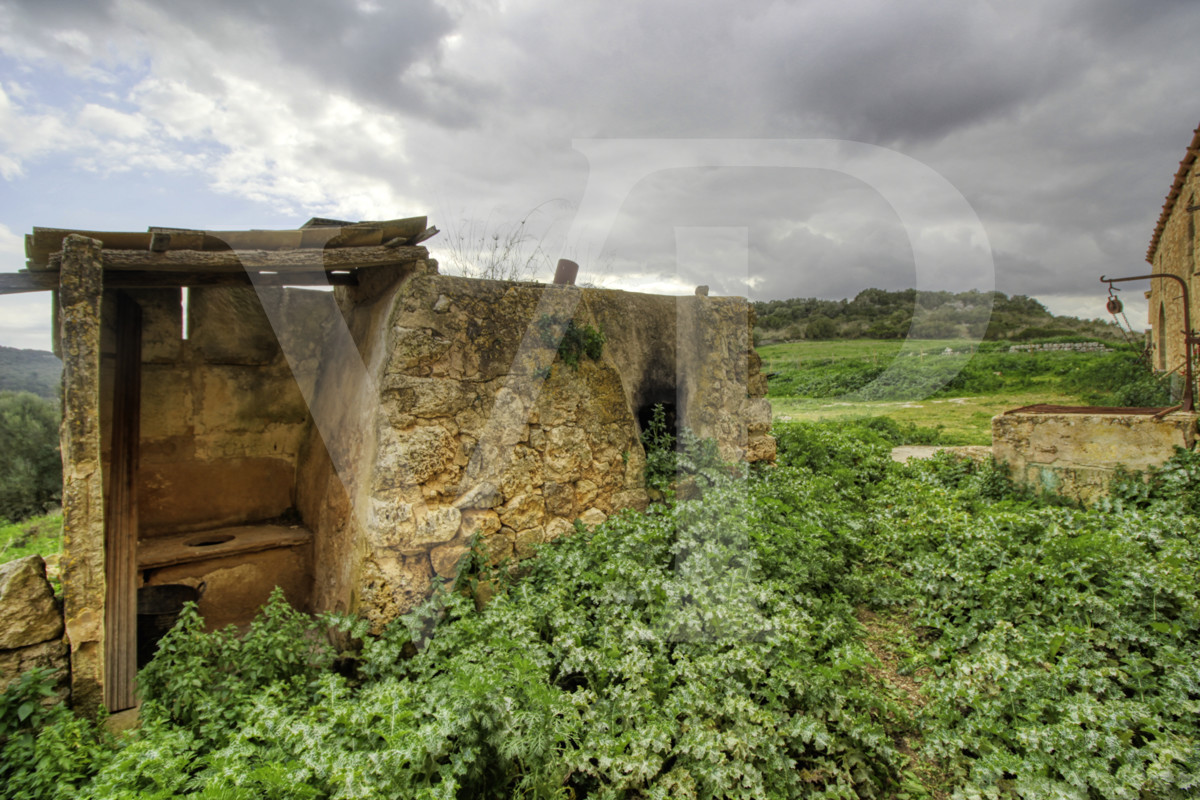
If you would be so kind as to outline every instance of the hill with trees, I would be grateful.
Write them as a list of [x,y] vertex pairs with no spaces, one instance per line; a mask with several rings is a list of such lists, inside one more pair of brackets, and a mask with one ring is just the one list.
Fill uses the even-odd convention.
[[45,399],[58,401],[62,363],[54,354],[46,351],[27,349],[20,349],[0,346],[0,391],[21,391],[33,393]]
[[807,297],[754,303],[757,318],[756,333],[762,342],[808,339],[899,339],[907,337],[923,339],[975,338],[1018,341],[1064,337],[1096,338],[1116,341],[1123,337],[1114,323],[1054,315],[1038,301],[1025,295],[1008,296],[1001,292],[963,292],[902,290],[890,291],[871,288],[860,292],[854,299],[828,300]]

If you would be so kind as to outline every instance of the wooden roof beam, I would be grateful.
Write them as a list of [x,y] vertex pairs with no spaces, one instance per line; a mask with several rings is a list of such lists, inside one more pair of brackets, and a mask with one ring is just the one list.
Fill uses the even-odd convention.
[[23,272],[14,273],[0,273],[0,295],[24,293],[57,289],[59,285],[59,272],[39,272],[35,273]]
[[[126,289],[174,288],[205,286],[331,286],[346,285],[353,286],[358,284],[356,274],[345,272],[291,272],[271,274],[255,273],[254,278],[248,273],[159,271],[153,272],[116,271],[103,273],[103,288]],[[39,271],[35,272],[0,273],[0,295],[53,290],[59,288],[59,271]]]
[[[379,246],[320,249],[199,251],[191,250],[170,250],[163,252],[144,250],[101,250],[101,258],[105,271],[182,272],[194,274],[215,273],[274,272],[354,270],[358,268],[406,264],[429,257],[427,249],[419,246]],[[50,255],[48,267],[52,271],[58,269],[61,262],[61,253]]]

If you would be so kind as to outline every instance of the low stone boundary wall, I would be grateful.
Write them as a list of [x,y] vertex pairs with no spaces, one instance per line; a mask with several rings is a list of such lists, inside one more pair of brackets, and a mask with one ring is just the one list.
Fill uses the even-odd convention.
[[0,565],[0,691],[4,690],[24,672],[36,667],[47,667],[60,671],[60,695],[66,696],[68,661],[66,644],[63,639],[63,616],[47,577],[45,564],[41,556],[33,555]]
[[1008,352],[1045,352],[1062,351],[1085,352],[1111,352],[1110,348],[1100,342],[1071,342],[1069,343],[1049,343],[1013,345],[1008,348]]
[[1007,464],[1014,480],[1042,491],[1054,492],[1073,499],[1089,502],[1105,494],[1118,465],[1130,470],[1142,471],[1171,459],[1176,447],[1193,448],[1197,439],[1197,414],[1176,412],[1157,418],[1153,409],[1054,408],[1046,411],[1033,407],[1005,412],[992,419],[993,450],[996,460]]

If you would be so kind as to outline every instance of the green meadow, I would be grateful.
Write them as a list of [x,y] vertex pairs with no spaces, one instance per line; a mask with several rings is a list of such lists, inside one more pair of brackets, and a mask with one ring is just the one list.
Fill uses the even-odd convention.
[[1134,349],[1110,343],[1108,352],[1079,352],[1070,350],[1010,351],[1009,344],[956,339],[911,341],[855,339],[851,340],[805,341],[768,345],[759,348],[775,418],[782,421],[803,421],[866,416],[888,416],[901,423],[941,429],[941,441],[948,444],[991,444],[990,419],[1001,412],[1031,404],[1153,406],[1168,405],[1169,397],[1164,386],[1147,371]]

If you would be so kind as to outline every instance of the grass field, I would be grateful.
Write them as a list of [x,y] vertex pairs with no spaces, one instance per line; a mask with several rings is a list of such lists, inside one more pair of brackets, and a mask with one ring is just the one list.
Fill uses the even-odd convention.
[[[776,419],[801,421],[879,415],[924,427],[942,427],[945,444],[991,444],[991,417],[1006,410],[1038,403],[1073,405],[1105,404],[1152,405],[1156,402],[1114,402],[1106,398],[1128,383],[1134,356],[1131,352],[1103,353],[1053,352],[1009,353],[1003,344],[985,343],[981,352],[974,352],[978,343],[967,340],[929,340],[906,343],[898,340],[841,340],[785,343],[758,348],[772,386],[768,394]],[[899,368],[892,377],[879,377],[892,365]],[[902,348],[911,355],[899,355]]]
[[[758,353],[762,357],[764,371],[771,372],[781,369],[802,367],[807,361],[817,359],[858,359],[877,362],[894,357],[904,345],[904,340],[885,340],[854,339],[850,340],[807,341],[767,345],[758,348]],[[909,350],[917,350],[931,355],[942,352],[948,347],[955,350],[961,350],[979,345],[973,340],[948,339],[944,340],[918,340],[909,345]]]
[[52,556],[61,552],[62,516],[61,512],[27,519],[17,523],[7,523],[0,519],[0,564],[30,555],[38,554],[44,557]]
[[847,401],[801,398],[770,398],[775,421],[810,421],[868,416],[888,416],[901,423],[909,423],[925,428],[942,428],[941,443],[955,445],[991,445],[991,418],[1004,411],[1039,403],[1078,405],[1082,402],[1077,396],[1040,392],[1019,393],[930,399],[918,401]]

